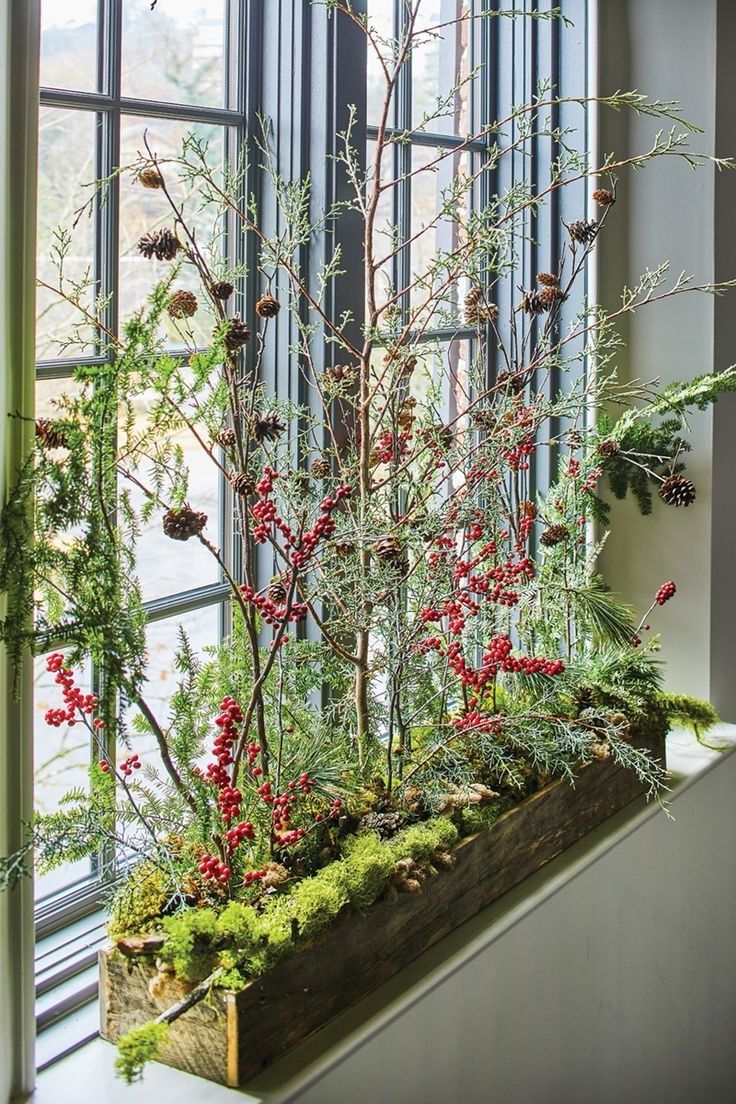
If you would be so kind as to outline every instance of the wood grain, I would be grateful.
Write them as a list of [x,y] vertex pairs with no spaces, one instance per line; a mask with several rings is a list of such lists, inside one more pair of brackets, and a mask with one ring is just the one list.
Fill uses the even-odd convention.
[[[376,902],[364,915],[346,912],[320,937],[237,994],[215,994],[211,1007],[195,1008],[170,1027],[170,1043],[161,1059],[166,1063],[231,1086],[242,1085],[285,1052],[394,975],[419,954],[512,888],[642,793],[643,788],[634,775],[607,762],[596,762],[582,770],[574,788],[565,782],[555,781],[503,815],[489,831],[462,840],[455,849],[456,865],[425,882],[421,893],[402,894]],[[148,994],[147,983],[154,969],[143,961],[128,961],[115,950],[101,952],[102,1036],[110,1040],[164,1010]],[[663,737],[635,742],[663,759]]]

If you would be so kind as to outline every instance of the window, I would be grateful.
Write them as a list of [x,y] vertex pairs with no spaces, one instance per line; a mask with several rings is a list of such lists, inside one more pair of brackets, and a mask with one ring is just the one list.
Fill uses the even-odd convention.
[[[70,344],[72,309],[54,290],[56,271],[48,256],[63,253],[65,278],[84,285],[84,302],[92,312],[102,303],[104,325],[115,334],[140,302],[156,273],[135,249],[139,236],[155,227],[160,208],[143,189],[113,180],[105,201],[80,220],[71,243],[59,235],[86,199],[85,185],[114,171],[141,149],[144,130],[153,149],[165,156],[191,131],[208,141],[211,159],[224,165],[234,157],[260,114],[273,120],[275,168],[291,180],[311,175],[314,202],[323,208],[350,196],[349,186],[333,155],[356,107],[352,140],[364,150],[369,175],[382,122],[380,65],[358,27],[311,0],[180,0],[157,3],[153,19],[149,0],[42,0],[41,102],[39,204],[37,413],[43,417],[72,382],[74,366],[104,359],[93,339]],[[436,253],[457,246],[458,223],[442,216],[447,203],[463,204],[468,229],[494,193],[516,179],[544,187],[557,151],[555,138],[526,137],[513,105],[528,102],[546,73],[564,96],[585,93],[586,0],[564,0],[563,11],[575,22],[576,36],[562,35],[555,20],[487,18],[501,8],[548,13],[550,0],[421,0],[417,25],[427,31],[392,99],[381,174],[394,183],[382,195],[375,245],[385,291],[395,297],[402,326],[409,326],[422,351],[423,368],[411,386],[427,386],[438,360],[451,367],[440,417],[449,422],[457,416],[479,335],[462,321],[462,281],[429,309],[417,277]],[[66,1047],[97,1031],[91,1003],[96,993],[95,953],[104,931],[102,863],[73,865],[37,885],[39,1028],[70,1014]],[[227,589],[194,547],[178,557],[155,518],[138,543],[138,561],[148,617],[149,689],[152,701],[163,704],[176,683],[171,664],[180,623],[197,648],[215,640],[228,626]],[[363,317],[361,221],[345,215],[304,248],[300,262],[306,282],[318,282],[320,268],[338,243],[351,273],[330,292],[328,307],[335,316]],[[48,810],[71,783],[83,784],[92,749],[73,730],[48,732],[40,722],[36,735],[37,803]],[[519,278],[497,290],[504,317],[503,297],[550,265],[560,218],[584,217],[586,200],[582,183],[574,213],[552,199],[536,237],[550,246],[546,257],[531,231],[519,248]],[[306,393],[290,351],[296,339],[293,324],[282,311],[261,362],[267,385],[302,402]],[[227,523],[229,507],[225,488],[194,463],[197,506],[220,520],[218,539],[236,573],[238,557]],[[381,28],[386,40],[400,38],[412,8],[405,0],[354,0],[353,10]],[[251,188],[260,200],[263,231],[275,233],[280,213],[256,168]],[[257,269],[247,245],[225,225],[221,240],[231,259]],[[568,104],[549,109],[551,129],[582,124],[582,109]],[[517,145],[496,168],[492,121],[505,118],[504,139]],[[52,687],[39,656],[35,708],[42,719]],[[234,310],[246,317],[257,287],[242,287]],[[315,340],[315,368],[336,354],[329,342]],[[184,355],[180,334],[168,333],[172,352]],[[105,672],[84,671],[84,681],[95,686]],[[266,552],[261,550],[264,579],[274,572]],[[41,1064],[60,1046],[47,1049],[41,1036]]]
[[[83,303],[93,313],[101,307],[104,326],[114,334],[146,296],[155,273],[135,248],[139,236],[155,227],[159,212],[144,189],[112,181],[105,203],[95,202],[90,217],[82,216],[69,242],[58,228],[71,226],[95,179],[107,177],[142,148],[144,130],[152,147],[161,157],[173,151],[189,131],[208,141],[212,162],[223,164],[240,148],[245,136],[246,102],[245,68],[248,8],[245,0],[179,0],[150,12],[150,0],[42,0],[38,225],[37,417],[53,414],[56,399],[75,385],[70,375],[77,364],[99,362],[104,355],[88,331],[79,341],[73,341],[77,311],[58,294],[58,269],[50,258],[62,254],[65,286],[84,285]],[[37,882],[37,983],[39,1031],[72,1012],[64,1040],[53,1042],[53,1054],[95,1031],[95,1011],[83,1009],[96,995],[96,949],[104,935],[102,861],[73,863]],[[180,624],[198,649],[216,641],[226,625],[225,589],[210,563],[194,547],[181,556],[162,533],[158,517],[140,534],[138,564],[148,619],[148,694],[153,704],[164,704],[176,682],[173,660]],[[53,679],[38,656],[35,681],[36,803],[41,810],[52,810],[70,785],[84,785],[92,749],[76,728],[49,730],[42,720],[47,707],[57,703]],[[228,559],[233,558],[223,485],[196,462],[196,452],[183,433],[181,443],[187,458],[192,457],[192,486]],[[105,672],[90,670],[80,673],[86,685],[97,686]],[[229,256],[237,248],[224,227],[222,241]],[[167,337],[174,352],[183,345],[174,328]],[[40,1035],[41,1066],[50,1052]]]

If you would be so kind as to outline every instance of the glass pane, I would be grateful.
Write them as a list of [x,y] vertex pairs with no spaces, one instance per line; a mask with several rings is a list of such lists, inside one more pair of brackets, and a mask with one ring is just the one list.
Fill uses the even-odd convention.
[[[383,261],[376,275],[376,293],[379,307],[392,295],[394,286],[394,261],[391,256],[394,251],[396,233],[394,221],[394,204],[397,193],[396,187],[385,189],[385,185],[391,183],[395,178],[393,147],[383,149],[381,169],[381,182],[384,189],[380,195],[376,212],[373,235],[374,247],[374,259],[376,263]],[[373,170],[377,144],[370,140],[367,145],[367,155],[369,187],[372,188]]]
[[[412,278],[419,281],[411,292],[412,309],[423,308],[422,321],[432,329],[452,324],[457,315],[458,282],[456,278],[448,279],[451,270],[439,258],[456,251],[462,243],[470,197],[469,160],[467,153],[424,147],[414,147],[412,151],[411,235],[411,266]],[[430,291],[441,287],[445,283],[449,284],[438,300],[425,307]]]
[[[137,573],[140,580],[144,602],[218,582],[220,578],[219,567],[214,557],[195,536],[185,541],[173,540],[163,532],[162,510],[156,510],[147,522],[143,522],[136,546]],[[183,451],[185,465],[189,473],[188,501],[192,508],[207,515],[208,521],[204,534],[214,546],[220,548],[220,498],[222,479],[218,470],[187,428],[172,435],[174,444],[180,445]],[[121,489],[129,490],[132,507],[139,513],[148,498],[142,490],[121,479]],[[136,478],[146,485],[150,482],[146,469],[136,472]],[[141,422],[146,412],[141,401]]]
[[[378,125],[386,92],[386,82],[378,53],[385,62],[390,61],[392,55],[391,42],[394,34],[393,25],[395,0],[369,0],[368,5],[369,26],[372,33],[372,41],[367,42],[367,124]],[[393,117],[389,116],[389,123],[393,123]]]
[[[50,813],[58,810],[61,797],[72,788],[87,786],[90,757],[90,738],[87,728],[80,723],[53,728],[44,720],[47,709],[59,709],[63,704],[60,688],[55,681],[56,675],[46,671],[46,656],[39,656],[34,662],[34,802],[37,813]],[[36,878],[35,891],[38,899],[89,873],[91,863],[86,859],[64,865],[48,874]],[[86,693],[90,688],[89,670],[75,671],[79,687]]]
[[[68,295],[74,286],[86,281],[93,276],[94,241],[94,221],[84,215],[74,230],[70,230],[76,211],[89,199],[90,191],[86,186],[95,180],[95,142],[97,116],[92,113],[73,109],[42,107],[40,111],[38,203],[37,277],[53,288],[59,288],[59,260],[63,253],[63,287]],[[75,329],[83,320],[80,311],[48,288],[38,287],[37,292],[37,359],[72,357],[95,351],[91,344],[92,335],[87,324],[79,334]],[[86,309],[92,309],[95,296],[91,285],[82,293],[81,300]],[[71,234],[68,242],[64,243],[62,231]]]
[[[171,210],[162,192],[133,184],[129,176],[124,178],[121,188],[120,253],[120,314],[123,321],[143,305],[155,282],[171,274],[171,263],[145,259],[136,246],[141,236],[157,228],[174,224]],[[159,158],[180,154],[182,141],[189,133],[208,145],[208,164],[220,168],[224,159],[224,130],[220,127],[175,120],[149,120],[125,115],[122,119],[121,146],[121,164],[133,163],[140,152],[145,153],[144,134],[152,152]],[[180,180],[174,166],[162,166],[167,186],[178,205],[183,208],[188,224],[194,227],[197,242],[209,264],[220,256],[222,221],[214,205],[204,204],[196,189]],[[201,301],[200,308],[195,316],[184,325],[166,317],[166,331],[171,348],[187,348],[194,341],[200,344],[207,342],[214,326],[214,319]],[[176,280],[176,288],[198,291],[199,281],[194,266],[184,263]]]
[[97,0],[42,0],[41,11],[40,80],[42,86],[90,92],[97,90]]
[[412,125],[430,133],[467,134],[469,124],[469,102],[470,86],[467,81],[469,52],[470,22],[466,17],[459,22],[461,16],[467,16],[467,0],[425,0],[420,6],[416,24],[416,32],[422,32],[412,58]]
[[123,0],[123,17],[122,92],[124,96],[158,101],[219,107],[226,106],[225,91],[225,52],[226,0],[178,0],[174,3],[159,2],[152,11],[149,0]]
[[[180,647],[180,629],[184,630],[195,654],[206,661],[204,649],[218,643],[220,635],[221,605],[213,605],[174,617],[150,623],[146,631],[148,663],[143,697],[165,732],[170,723],[169,712],[170,701],[182,676],[176,668],[175,659]],[[148,755],[152,764],[159,770],[160,766],[154,737],[145,733],[137,734],[135,728],[137,709],[131,705],[124,714],[127,734],[135,751],[140,755],[143,762]],[[128,754],[121,748],[119,755]]]

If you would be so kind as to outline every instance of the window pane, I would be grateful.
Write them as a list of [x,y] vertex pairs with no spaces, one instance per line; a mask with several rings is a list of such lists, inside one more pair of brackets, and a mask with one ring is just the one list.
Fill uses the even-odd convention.
[[[64,725],[58,728],[49,726],[44,719],[49,708],[58,709],[63,705],[60,689],[55,680],[56,676],[46,671],[46,655],[34,660],[34,802],[36,813],[57,812],[61,796],[74,787],[87,787],[90,756],[90,739],[88,731],[82,724]],[[89,859],[63,865],[51,873],[37,877],[35,887],[37,899],[51,893],[75,879],[87,875],[90,870]],[[86,693],[90,687],[89,670],[75,671],[78,683]]]
[[415,309],[424,305],[432,288],[437,289],[448,283],[439,300],[427,308],[421,320],[427,322],[430,328],[451,325],[456,317],[458,286],[456,278],[451,278],[447,266],[438,260],[438,256],[455,252],[461,244],[469,205],[469,159],[467,153],[415,146],[412,152],[411,236],[411,270],[414,278],[421,277],[423,281],[412,289],[411,306]]
[[[214,557],[195,536],[185,541],[174,540],[165,535],[163,528],[163,512],[158,508],[148,521],[142,523],[136,547],[137,574],[140,580],[144,602],[218,582],[220,578],[219,567]],[[207,515],[208,521],[204,534],[215,547],[220,547],[220,497],[222,480],[218,470],[188,429],[183,429],[172,436],[173,444],[181,446],[185,465],[189,474],[188,501],[192,508]],[[130,492],[130,501],[136,512],[140,512],[148,498],[143,491],[123,480],[120,488]],[[146,486],[149,482],[147,470],[136,471],[136,477]],[[145,416],[145,410],[141,402],[141,424]]]
[[[92,113],[73,109],[42,107],[40,111],[38,205],[37,277],[55,288],[59,286],[59,260],[62,253],[63,287],[68,295],[76,285],[93,277],[94,239],[94,221],[84,215],[65,244],[61,232],[69,232],[75,213],[89,197],[91,191],[86,186],[95,180],[95,137],[97,117]],[[90,342],[93,336],[87,325],[81,334],[74,331],[82,320],[81,312],[52,291],[40,286],[37,291],[37,358],[42,359],[76,356],[94,351]],[[94,301],[94,291],[90,285],[81,296],[85,308],[90,309]]]
[[[146,631],[148,663],[143,697],[165,732],[170,723],[169,712],[170,701],[183,675],[176,668],[176,655],[180,648],[180,629],[184,631],[195,654],[206,661],[204,649],[217,643],[220,636],[221,605],[213,605],[174,617],[150,623]],[[131,705],[124,714],[127,734],[135,751],[141,756],[143,762],[148,755],[154,767],[161,770],[154,737],[146,733],[136,734],[136,723],[137,709]],[[121,749],[120,754],[128,754]]]
[[[161,191],[144,188],[125,177],[121,187],[120,260],[120,314],[123,321],[142,306],[156,281],[170,275],[171,263],[145,259],[136,246],[141,236],[159,227],[172,224],[173,220],[168,203]],[[189,133],[208,145],[207,163],[218,168],[224,163],[224,128],[175,120],[146,119],[126,116],[122,118],[121,161],[123,165],[134,162],[139,152],[145,152],[144,133],[152,151],[159,158],[180,154],[182,141]],[[196,189],[180,180],[174,166],[162,166],[168,188],[196,232],[196,240],[208,263],[220,256],[222,249],[222,221],[213,205],[204,204]],[[172,349],[190,346],[192,339],[199,344],[207,343],[215,323],[203,302],[200,309],[184,328],[166,317],[166,330]],[[194,266],[183,264],[175,287],[199,291],[199,282]]]
[[225,107],[225,50],[226,0],[178,0],[174,3],[160,3],[151,11],[150,0],[123,0],[123,17],[122,92],[123,96],[175,103]]
[[[391,40],[393,36],[394,0],[369,0],[368,7],[369,25],[373,33],[373,41],[367,43],[367,121],[369,125],[378,125],[386,92],[386,81],[378,55],[379,51],[385,63],[391,60]],[[387,122],[392,123],[394,119],[390,116]]]
[[41,0],[41,19],[40,82],[42,86],[87,91],[95,91],[97,87],[97,0]]
[[415,30],[424,32],[412,57],[412,125],[432,133],[466,134],[469,126],[469,98],[470,86],[467,82],[459,84],[468,77],[470,22],[467,18],[460,23],[455,22],[463,15],[467,15],[467,0],[426,0],[420,5]]

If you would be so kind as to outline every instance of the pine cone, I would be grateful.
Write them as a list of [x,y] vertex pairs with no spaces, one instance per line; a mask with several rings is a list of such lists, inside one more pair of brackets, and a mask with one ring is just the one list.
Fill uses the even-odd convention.
[[585,245],[591,244],[595,240],[599,228],[598,223],[585,220],[575,220],[569,224],[567,228],[569,235],[573,242]]
[[471,412],[471,420],[474,427],[491,431],[494,429],[498,421],[497,416],[492,410],[485,408],[480,409],[476,409]]
[[234,447],[237,440],[237,436],[234,429],[229,427],[224,427],[217,432],[214,439],[214,443],[220,446],[224,449],[230,449]]
[[342,557],[352,555],[355,551],[355,545],[351,542],[345,539],[334,542],[333,546],[336,553]]
[[537,517],[537,506],[531,501],[527,499],[519,502],[518,511],[520,517],[533,520]]
[[540,538],[540,543],[546,547],[552,547],[561,543],[568,539],[569,533],[568,527],[561,523],[549,526],[542,534]]
[[519,395],[523,393],[526,387],[525,373],[521,371],[512,372],[508,371],[503,371],[497,374],[496,384],[507,389],[513,394]]
[[46,418],[38,418],[35,423],[35,434],[36,438],[42,446],[49,449],[66,448],[68,444],[66,429],[63,423],[53,421]]
[[614,440],[610,439],[600,442],[597,448],[598,454],[603,458],[608,459],[616,455],[620,450],[620,445]]
[[310,474],[316,479],[323,479],[329,477],[331,470],[330,460],[325,457],[314,458],[310,466]]
[[281,308],[277,299],[270,295],[265,295],[257,301],[255,308],[256,313],[259,317],[266,318],[273,318],[278,314]]
[[266,594],[269,599],[277,605],[283,605],[287,597],[287,590],[280,575],[274,577],[266,587]]
[[187,503],[179,509],[170,509],[165,512],[163,519],[163,532],[173,540],[185,541],[200,534],[204,528],[208,519],[206,514],[191,509]]
[[425,428],[422,432],[422,436],[427,443],[431,446],[439,447],[442,451],[449,451],[453,444],[454,438],[451,427],[441,423]]
[[599,206],[606,207],[612,205],[615,201],[615,197],[612,191],[605,189],[599,189],[593,192],[593,199]]
[[251,424],[251,434],[258,443],[262,443],[266,440],[272,441],[277,440],[286,429],[286,425],[280,418],[277,413],[272,410],[264,414],[259,414],[255,416]]
[[175,319],[180,319],[184,317],[192,317],[196,312],[198,308],[198,302],[196,296],[193,292],[186,290],[178,290],[173,295],[169,302],[167,309],[170,316]]
[[230,483],[234,493],[242,497],[247,497],[255,492],[256,481],[247,472],[235,472],[230,477]]
[[142,169],[138,177],[139,182],[144,188],[151,189],[159,189],[163,187],[164,181],[160,172],[155,167],[152,166]]
[[569,429],[565,435],[565,441],[569,448],[573,450],[581,447],[583,443],[583,435],[578,429]]
[[532,290],[526,290],[523,294],[520,304],[521,309],[532,317],[535,317],[549,310],[550,303],[543,297],[543,293]]
[[229,319],[229,328],[224,337],[224,343],[227,350],[232,354],[237,353],[241,348],[247,344],[251,336],[251,331],[247,324],[242,321],[237,314],[233,318]]
[[226,301],[230,298],[234,291],[234,285],[225,279],[214,283],[210,286],[210,291],[214,298],[220,301]]
[[683,506],[687,507],[696,500],[696,489],[693,482],[678,474],[672,474],[664,480],[659,489],[659,495],[666,504],[677,507]]
[[379,539],[374,546],[374,552],[378,560],[397,569],[402,569],[404,564],[404,555],[401,543],[397,537],[393,535],[388,535]]
[[548,287],[559,287],[559,278],[557,275],[547,272],[540,272],[536,278],[538,283]]
[[335,365],[327,368],[325,374],[332,382],[351,382],[357,376],[357,367],[349,365]]
[[392,837],[400,830],[404,823],[402,815],[397,812],[371,812],[361,818],[358,826],[359,830],[377,833],[381,839],[387,839]]
[[173,260],[181,247],[174,231],[164,228],[147,234],[140,238],[138,244],[139,251],[149,260],[154,257],[158,260]]
[[566,297],[558,286],[545,285],[538,294],[539,299],[544,305],[545,309],[549,310],[558,302],[562,302]]
[[486,324],[498,316],[499,310],[495,303],[487,302],[482,288],[475,284],[468,292],[464,300],[464,313],[467,324],[473,326],[480,326]]
[[405,427],[409,426],[414,422],[415,418],[414,410],[416,406],[417,400],[412,396],[408,396],[402,402],[399,409],[397,419],[399,426]]

